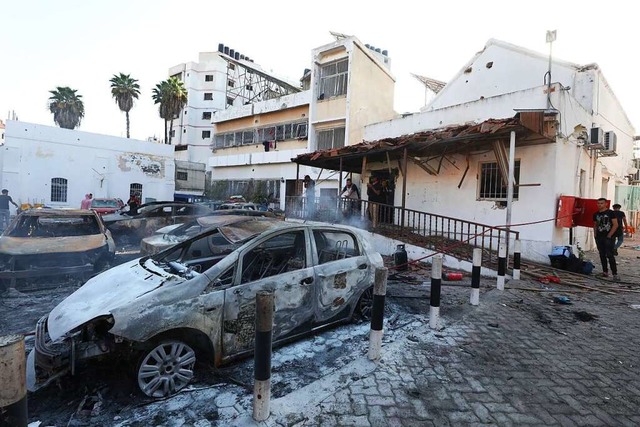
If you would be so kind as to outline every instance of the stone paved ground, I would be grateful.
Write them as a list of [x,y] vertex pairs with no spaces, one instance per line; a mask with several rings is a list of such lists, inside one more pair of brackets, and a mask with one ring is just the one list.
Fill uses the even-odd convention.
[[[436,332],[428,330],[426,311],[423,324],[418,324],[402,338],[385,345],[383,358],[374,372],[348,384],[337,384],[335,392],[308,410],[309,414],[295,425],[344,426],[433,426],[485,425],[640,426],[640,309],[630,307],[640,303],[640,293],[630,292],[612,295],[596,292],[574,293],[553,292],[545,293],[518,290],[492,291],[482,294],[480,307],[441,307],[446,329]],[[625,277],[640,282],[639,251],[620,251],[625,259]],[[553,303],[554,295],[568,295],[572,301],[572,306]],[[459,288],[443,288],[443,295],[469,291]],[[523,281],[520,286],[539,287],[538,283]],[[596,316],[592,320],[584,321],[590,315]]]

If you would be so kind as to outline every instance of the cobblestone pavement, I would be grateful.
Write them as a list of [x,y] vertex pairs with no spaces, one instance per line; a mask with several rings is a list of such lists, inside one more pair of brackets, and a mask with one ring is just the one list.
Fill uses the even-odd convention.
[[[577,293],[563,287],[567,292],[538,292],[518,290],[490,291],[481,295],[481,306],[450,307],[443,303],[441,311],[446,327],[440,331],[429,331],[426,308],[423,322],[411,324],[412,329],[402,338],[383,346],[383,358],[372,373],[347,384],[339,384],[335,392],[315,404],[304,420],[298,419],[295,425],[344,426],[437,426],[482,425],[639,426],[640,420],[640,293],[628,292],[612,295],[593,291]],[[626,278],[640,277],[637,257],[640,251],[627,251],[623,254]],[[443,288],[443,296],[467,293],[469,289]],[[553,303],[556,295],[569,295],[572,305]],[[539,287],[539,283],[522,281],[519,286]],[[275,424],[292,425],[281,420]]]

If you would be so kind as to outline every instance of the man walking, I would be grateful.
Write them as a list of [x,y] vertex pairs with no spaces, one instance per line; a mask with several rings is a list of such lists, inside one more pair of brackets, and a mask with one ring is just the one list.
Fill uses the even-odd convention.
[[87,210],[91,208],[92,200],[92,195],[91,193],[87,193],[86,195],[85,193],[85,197],[81,202],[81,209],[83,210]]
[[622,244],[624,240],[624,231],[627,229],[628,225],[625,213],[620,210],[622,205],[618,204],[614,204],[612,207],[618,221],[618,228],[614,237],[616,241],[614,247],[614,255],[618,256],[618,249]]
[[10,216],[9,203],[13,204],[17,208],[19,207],[12,199],[8,194],[9,193],[7,189],[2,189],[0,197],[0,228],[3,230],[10,225]]
[[607,201],[604,197],[597,200],[598,211],[593,215],[594,225],[594,234],[603,270],[599,277],[608,277],[608,269],[607,260],[615,281],[619,280],[614,252],[614,237],[619,227],[615,212],[607,208]]
[[315,181],[311,179],[310,175],[305,175],[303,182],[304,182],[306,203],[307,219],[312,219],[315,214]]

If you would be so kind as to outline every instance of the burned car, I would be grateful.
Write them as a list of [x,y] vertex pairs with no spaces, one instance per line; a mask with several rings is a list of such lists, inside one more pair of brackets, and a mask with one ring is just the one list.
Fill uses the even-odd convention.
[[152,234],[158,229],[171,224],[184,223],[200,216],[208,215],[212,213],[210,209],[204,206],[178,202],[154,202],[139,206],[135,215],[130,215],[129,212],[123,211],[103,216],[103,220],[107,227],[111,232],[117,244],[138,244],[141,239]]
[[106,228],[96,212],[85,210],[43,209],[30,209],[20,213],[0,237],[0,287],[10,285],[14,288],[16,284],[24,285],[39,278],[49,278],[53,276],[78,275],[99,271],[105,268],[113,259],[115,252],[115,245],[110,233]]
[[[263,231],[260,226],[256,227],[255,221],[262,221],[267,224],[277,220],[260,217],[233,215],[217,215],[198,218],[190,222],[179,225],[173,225],[165,227],[159,230],[153,235],[142,239],[140,247],[141,251],[141,255],[152,255],[195,236],[211,228],[229,226],[233,225],[236,228],[243,228],[249,231],[248,237],[253,237],[254,235]],[[218,240],[215,244],[221,248],[233,247],[235,249],[240,241],[234,239],[236,235],[231,235],[228,238],[224,233],[220,233]]]
[[136,382],[141,392],[150,397],[166,397],[184,388],[192,378],[196,358],[218,366],[253,353],[254,341],[255,298],[257,292],[267,290],[275,294],[273,341],[277,344],[305,335],[325,326],[350,320],[356,313],[366,317],[370,311],[375,269],[382,266],[382,258],[357,230],[336,226],[287,223],[275,220],[268,230],[250,239],[230,254],[220,255],[214,252],[214,237],[222,231],[227,237],[243,231],[231,226],[210,230],[155,255],[138,259],[114,268],[92,279],[38,321],[33,351],[28,356],[28,388],[34,390],[66,372],[73,372],[79,363],[91,358],[120,357],[135,366]]

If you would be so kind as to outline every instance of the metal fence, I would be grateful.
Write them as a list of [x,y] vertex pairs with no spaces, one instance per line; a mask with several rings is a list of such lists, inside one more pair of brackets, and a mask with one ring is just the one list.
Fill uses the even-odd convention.
[[364,229],[394,238],[449,254],[461,259],[472,259],[472,248],[481,248],[483,252],[483,261],[496,262],[499,242],[505,242],[508,250],[514,240],[519,238],[519,232],[502,227],[497,227],[456,218],[362,200],[327,198],[286,197],[286,217],[349,225]]

